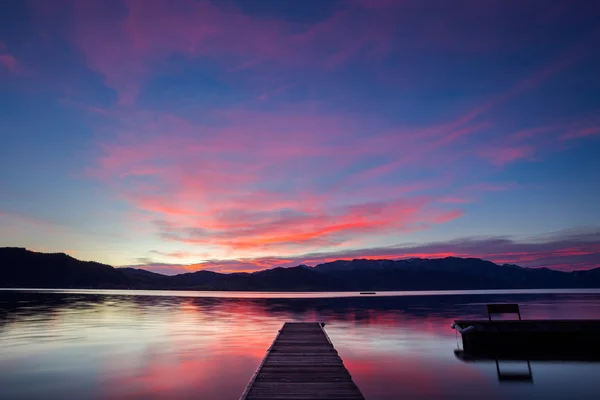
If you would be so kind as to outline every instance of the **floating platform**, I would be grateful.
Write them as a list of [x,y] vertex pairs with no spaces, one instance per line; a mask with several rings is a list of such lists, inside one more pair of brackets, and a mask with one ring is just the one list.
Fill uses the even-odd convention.
[[[523,359],[524,354],[526,359],[543,358],[544,354],[551,354],[559,358],[578,357],[586,354],[591,357],[596,357],[600,352],[600,320],[521,320],[520,312],[517,304],[488,304],[489,320],[456,320],[451,326],[461,333],[464,352],[471,358],[487,358],[510,357]],[[519,320],[492,320],[491,315],[497,313],[513,313],[518,313]]]
[[464,351],[472,354],[493,352],[507,354],[529,352],[535,354],[549,351],[580,352],[600,353],[600,320],[522,320],[512,321],[458,320],[454,322],[455,328],[461,332]]
[[348,400],[364,400],[363,396],[351,377],[320,323],[288,323],[284,324],[266,354],[257,371],[250,381],[240,400],[327,400],[339,399]]

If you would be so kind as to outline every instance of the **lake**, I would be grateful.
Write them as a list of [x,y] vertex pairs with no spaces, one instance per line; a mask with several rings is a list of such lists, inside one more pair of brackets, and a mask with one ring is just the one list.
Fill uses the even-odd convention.
[[527,382],[504,382],[499,380],[498,371],[528,372],[527,362],[496,362],[464,363],[453,354],[462,343],[450,326],[454,319],[487,318],[485,303],[508,302],[520,303],[523,318],[600,318],[600,291],[594,290],[459,292],[420,292],[367,296],[345,293],[291,293],[284,294],[93,290],[0,290],[0,398],[5,399],[192,399],[238,400],[284,321],[321,321],[357,385],[368,400],[490,398],[597,399],[600,392],[600,363],[530,362],[532,380]]

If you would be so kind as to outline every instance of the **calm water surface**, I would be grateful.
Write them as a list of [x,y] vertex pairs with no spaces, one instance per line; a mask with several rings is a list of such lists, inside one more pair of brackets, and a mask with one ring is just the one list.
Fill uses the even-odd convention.
[[[600,392],[600,363],[531,362],[532,382],[499,382],[496,363],[492,362],[464,363],[455,357],[454,352],[460,342],[449,326],[454,319],[486,317],[484,305],[491,302],[519,302],[524,318],[600,318],[600,292],[558,291],[548,295],[539,291],[483,294],[476,292],[447,294],[419,292],[408,295],[341,297],[337,294],[296,294],[297,298],[275,294],[237,294],[236,299],[216,293],[95,291],[0,291],[0,398],[5,399],[189,399],[237,400],[284,321],[324,321],[329,335],[358,386],[368,400],[445,398],[450,399],[479,398],[501,399],[516,398],[597,399]],[[527,372],[526,362],[501,363],[501,371]]]

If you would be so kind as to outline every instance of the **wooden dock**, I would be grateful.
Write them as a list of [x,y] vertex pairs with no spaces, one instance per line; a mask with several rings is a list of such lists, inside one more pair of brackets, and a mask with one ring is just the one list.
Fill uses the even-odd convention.
[[239,400],[364,400],[363,396],[351,377],[320,323],[288,323],[283,325],[255,374]]
[[[461,356],[471,359],[484,358],[496,358],[494,359],[525,357],[525,359],[537,359],[547,357],[562,359],[579,358],[597,358],[600,354],[600,320],[577,320],[573,319],[561,320],[522,320],[519,304],[502,304],[487,304],[488,320],[455,320],[451,327],[461,333],[464,351]],[[497,314],[514,314],[518,315],[518,320],[494,320],[491,316]]]
[[495,354],[529,354],[532,359],[541,355],[553,353],[568,357],[577,354],[600,355],[600,320],[500,320],[496,321],[480,320],[456,320],[453,325],[461,334],[464,350],[473,356]]

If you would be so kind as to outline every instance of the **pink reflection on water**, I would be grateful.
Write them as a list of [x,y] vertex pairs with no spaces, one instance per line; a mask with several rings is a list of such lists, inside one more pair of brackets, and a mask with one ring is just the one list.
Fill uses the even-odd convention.
[[195,304],[192,300],[183,298],[178,306],[174,309],[166,325],[164,341],[147,346],[140,352],[138,362],[117,374],[111,373],[112,364],[108,366],[106,373],[108,380],[106,398],[130,399],[139,398],[150,399],[206,398],[211,399],[236,399],[243,391],[247,382],[259,364],[277,331],[279,325],[270,323],[263,310],[254,304],[238,302],[219,303],[213,308]]
[[16,399],[49,398],[74,399],[194,399],[237,400],[284,321],[324,321],[326,330],[357,384],[368,400],[384,400],[400,398],[462,398],[486,392],[486,398],[505,398],[514,395],[534,395],[553,386],[540,380],[541,370],[535,366],[536,386],[517,390],[498,387],[495,365],[464,364],[455,358],[453,351],[457,346],[456,332],[448,327],[455,318],[484,318],[486,302],[520,302],[525,318],[600,318],[600,298],[596,295],[514,297],[470,296],[439,296],[269,299],[181,297],[179,292],[158,296],[140,296],[105,294],[41,293],[11,293],[6,301],[0,291],[0,382],[5,398]]
[[355,382],[360,388],[364,396],[368,399],[397,399],[399,395],[411,399],[452,398],[456,386],[469,386],[474,393],[483,393],[490,381],[486,375],[475,369],[461,368],[455,368],[449,363],[440,364],[414,357],[402,357],[379,355],[375,357],[363,358],[345,357],[344,363],[351,372]]
[[105,386],[107,390],[104,394],[104,398],[127,399],[143,398],[148,399],[165,399],[188,398],[194,397],[212,399],[235,399],[242,392],[249,377],[260,361],[260,357],[254,357],[242,351],[238,354],[212,354],[208,356],[199,356],[192,353],[186,354],[179,353],[174,349],[169,349],[173,352],[158,351],[152,354],[147,354],[143,363],[134,369],[124,372],[122,376],[109,376]]

